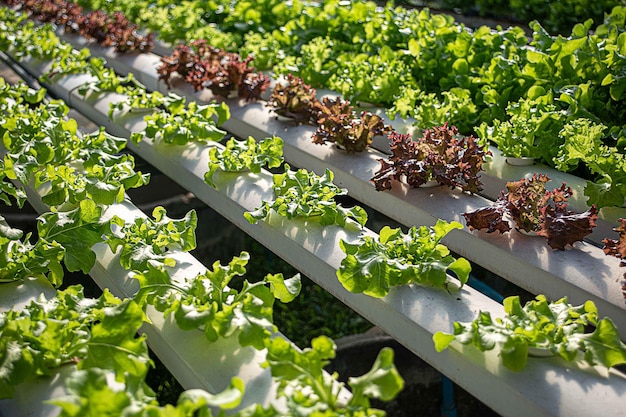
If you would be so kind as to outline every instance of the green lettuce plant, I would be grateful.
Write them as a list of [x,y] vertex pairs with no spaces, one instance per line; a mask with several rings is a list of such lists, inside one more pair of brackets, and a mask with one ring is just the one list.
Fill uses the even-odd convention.
[[334,200],[335,196],[347,195],[347,191],[336,186],[333,182],[334,176],[333,172],[327,169],[324,175],[320,176],[302,169],[295,171],[289,169],[287,164],[285,173],[273,175],[273,189],[275,197],[274,201],[264,201],[260,207],[253,211],[244,213],[245,218],[252,224],[264,219],[272,212],[288,219],[299,218],[307,220],[315,219],[323,226],[335,224],[346,227],[349,219],[356,221],[361,226],[365,225],[367,218],[367,213],[361,206],[355,206],[349,209],[343,207]]
[[[393,351],[389,348],[382,348],[370,371],[360,377],[351,377],[347,380],[353,394],[346,400],[341,400],[341,391],[345,385],[337,381],[338,374],[327,374],[323,369],[335,355],[336,346],[332,340],[322,335],[312,340],[311,347],[301,350],[291,343],[280,337],[272,339],[267,348],[268,352],[266,366],[270,368],[272,375],[278,382],[278,395],[285,398],[287,411],[287,415],[296,417],[317,415],[332,416],[364,415],[371,416],[385,416],[384,412],[371,407],[371,399],[386,401],[392,400],[404,386],[404,381],[396,369],[393,360]],[[274,412],[270,416],[281,415]]]
[[601,208],[607,206],[622,207],[626,198],[626,157],[617,147],[605,145],[607,138],[605,126],[584,118],[579,118],[565,124],[559,134],[563,141],[554,160],[555,166],[562,171],[570,171],[579,168],[582,164],[590,173],[590,178],[587,182],[583,193],[588,199],[588,204]]
[[10,282],[23,280],[32,277],[44,277],[55,286],[61,285],[64,273],[61,263],[64,256],[64,249],[57,241],[47,242],[39,239],[33,244],[30,240],[32,235],[28,233],[25,237],[22,230],[10,227],[0,215],[0,282]]
[[[438,332],[432,336],[437,351],[445,350],[454,340],[465,345],[471,345],[482,351],[498,349],[504,366],[514,371],[520,371],[525,368],[532,348],[539,348],[570,362],[581,358],[590,365],[597,365],[609,368],[626,363],[626,345],[622,342],[615,326],[609,318],[599,319],[597,310],[593,302],[587,301],[578,307],[568,304],[566,297],[550,303],[545,296],[541,295],[522,306],[518,296],[507,297],[504,301],[504,317],[493,319],[490,313],[481,311],[473,322],[467,323],[455,322],[453,334]],[[586,330],[591,326],[593,330]]]
[[160,265],[172,267],[177,264],[170,254],[174,251],[188,252],[196,248],[196,239],[197,215],[195,210],[191,210],[181,219],[172,219],[168,217],[165,209],[160,206],[156,206],[151,214],[154,219],[137,217],[133,222],[125,222],[115,215],[110,221],[122,229],[118,233],[108,236],[107,243],[113,253],[119,252],[121,266],[128,270],[135,271],[146,271],[149,265]]
[[483,140],[494,143],[504,156],[519,158],[528,157],[551,163],[558,151],[561,141],[558,134],[566,121],[567,116],[564,111],[559,110],[547,95],[534,100],[521,100],[516,103],[509,104],[506,109],[507,119],[502,121],[494,119],[492,127],[487,123],[482,123],[477,129],[478,136]]
[[16,384],[43,375],[51,375],[62,366],[73,363],[79,369],[102,368],[109,369],[119,376],[125,375],[144,376],[151,362],[144,336],[137,336],[137,332],[144,321],[144,314],[134,301],[117,299],[106,289],[101,297],[94,299],[84,298],[82,286],[73,286],[57,293],[56,297],[49,299],[42,297],[33,301],[21,310],[11,310],[0,313],[0,357],[4,358],[0,366],[0,398],[9,398],[14,395]]
[[[239,405],[245,390],[243,380],[234,377],[229,387],[214,395],[201,389],[191,389],[183,392],[179,397],[176,404],[159,405],[152,390],[145,383],[141,378],[125,375],[113,385],[110,381],[110,370],[98,368],[90,368],[73,372],[67,379],[65,383],[67,394],[61,397],[46,401],[60,408],[59,417],[74,417],[90,415],[95,412],[100,415],[119,416],[126,415],[160,417],[210,417],[214,415],[211,409],[229,410]],[[218,412],[218,416],[223,416],[222,412]]]
[[133,274],[133,278],[138,280],[141,288],[136,297],[142,305],[148,303],[167,316],[172,314],[179,327],[184,330],[202,330],[207,339],[213,342],[222,337],[237,336],[240,346],[252,346],[258,349],[263,349],[267,340],[277,331],[272,319],[274,301],[290,302],[299,294],[301,286],[299,273],[288,279],[284,279],[282,274],[267,274],[263,280],[252,283],[244,280],[240,287],[230,286],[233,279],[245,275],[249,254],[243,251],[238,257],[234,257],[227,265],[221,265],[219,261],[215,262],[210,270],[178,282],[173,282],[164,267],[147,264],[147,270]]
[[215,147],[209,150],[209,168],[204,178],[206,183],[211,186],[215,187],[213,180],[215,173],[219,170],[226,172],[238,172],[249,171],[253,173],[260,173],[262,167],[275,168],[280,167],[283,162],[283,140],[278,137],[275,136],[258,141],[251,137],[244,141],[237,140],[233,138],[228,140],[223,149]]
[[346,255],[337,271],[337,277],[346,289],[355,293],[362,293],[378,298],[386,296],[393,287],[410,284],[418,284],[448,289],[448,272],[453,272],[463,286],[467,281],[471,270],[470,262],[463,258],[454,259],[447,247],[440,242],[451,230],[463,228],[460,223],[439,220],[432,228],[425,226],[410,228],[406,234],[399,228],[393,229],[387,226],[383,227],[377,236],[363,234],[354,242],[340,240],[340,247]]
[[173,145],[183,145],[193,142],[220,141],[227,133],[218,127],[230,118],[230,111],[227,104],[223,102],[219,103],[213,102],[202,105],[194,101],[190,102],[185,106],[181,105],[181,101],[176,100],[167,107],[167,111],[159,111],[144,117],[147,126],[144,131],[131,133],[130,139],[138,144],[143,138],[147,138]]

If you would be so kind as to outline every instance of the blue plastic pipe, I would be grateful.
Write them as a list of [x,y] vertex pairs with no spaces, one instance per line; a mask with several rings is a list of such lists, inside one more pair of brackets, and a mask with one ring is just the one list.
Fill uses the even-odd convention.
[[440,408],[442,417],[457,417],[457,412],[456,405],[454,397],[454,387],[453,383],[449,378],[442,374],[442,403]]
[[504,297],[491,287],[487,284],[481,281],[470,275],[469,279],[467,283],[468,285],[497,302],[502,303],[504,299]]

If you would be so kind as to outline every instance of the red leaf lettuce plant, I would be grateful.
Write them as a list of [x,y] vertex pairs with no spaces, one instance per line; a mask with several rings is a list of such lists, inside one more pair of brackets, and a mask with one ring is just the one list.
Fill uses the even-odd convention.
[[317,144],[324,144],[328,142],[335,143],[343,148],[348,152],[362,152],[371,144],[375,136],[387,135],[392,131],[391,126],[385,124],[382,118],[370,112],[364,111],[356,118],[354,109],[350,102],[339,97],[332,99],[325,97],[318,116],[318,127],[313,136],[313,142]]
[[259,100],[262,94],[269,86],[270,82],[269,77],[261,73],[257,73],[254,68],[248,64],[254,59],[251,55],[243,59],[236,53],[228,52],[212,46],[205,40],[195,40],[188,45],[184,44],[177,45],[172,55],[163,57],[161,61],[161,65],[157,70],[160,80],[164,80],[171,88],[171,78],[174,73],[178,73],[185,81],[193,86],[196,92],[206,87],[216,95],[227,98],[231,91],[236,91],[238,96],[249,101]]
[[498,231],[502,233],[510,231],[510,222],[514,223],[516,229],[528,233],[535,233],[548,239],[548,243],[551,248],[562,250],[577,241],[582,241],[584,237],[591,233],[592,229],[596,225],[597,215],[597,208],[593,205],[585,213],[576,213],[567,209],[567,202],[573,191],[563,183],[560,187],[548,192],[545,187],[550,178],[544,174],[534,174],[531,179],[525,179],[507,183],[507,193],[503,191],[501,195],[491,206],[474,210],[463,214],[470,230],[479,229],[487,229],[487,233]]
[[440,184],[458,188],[471,193],[476,193],[482,190],[479,176],[485,156],[491,154],[473,136],[458,138],[458,131],[455,126],[449,127],[447,123],[427,130],[421,138],[413,140],[410,134],[402,134],[394,131],[389,135],[391,156],[387,161],[380,159],[381,167],[371,180],[378,191],[392,189],[392,180],[404,182],[410,186],[417,188],[432,180],[436,181]]
[[149,33],[145,37],[137,32],[138,26],[127,19],[123,13],[119,12],[109,14],[101,10],[90,11],[85,13],[79,4],[63,0],[32,0],[23,2],[6,2],[12,6],[17,6],[29,13],[31,17],[41,22],[48,22],[63,26],[66,32],[77,33],[95,42],[104,47],[114,47],[116,52],[122,53],[135,52],[149,52],[154,46],[153,34]]
[[275,113],[280,116],[293,119],[296,124],[304,124],[317,125],[318,114],[321,109],[321,104],[316,95],[316,90],[309,85],[304,83],[302,79],[291,74],[287,74],[286,80],[277,82],[268,101],[268,107]]
[[313,135],[313,142],[317,144],[336,143],[349,152],[360,152],[365,150],[372,142],[375,136],[387,135],[393,129],[385,124],[382,118],[370,112],[364,111],[358,116],[350,102],[340,97],[334,98],[325,97],[322,101],[317,99],[315,89],[307,84],[302,79],[287,73],[286,81],[277,83],[268,102],[270,109],[280,116],[291,118],[298,124],[308,124],[318,126]]

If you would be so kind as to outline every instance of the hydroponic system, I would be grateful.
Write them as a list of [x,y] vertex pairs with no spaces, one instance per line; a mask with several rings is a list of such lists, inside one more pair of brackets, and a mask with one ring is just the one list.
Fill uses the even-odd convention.
[[[193,209],[177,220],[162,206],[144,214],[126,193],[149,184],[151,175],[136,170],[135,157],[143,159],[501,416],[621,416],[626,396],[626,284],[622,258],[626,256],[626,105],[626,4],[618,0],[597,2],[558,1],[545,8],[508,9],[503,2],[476,1],[471,9],[448,0],[437,5],[461,10],[439,13],[421,5],[344,1],[121,1],[9,0],[0,3],[0,49],[2,61],[23,79],[0,81],[0,199],[5,207],[31,205],[38,213],[35,233],[25,232],[0,217],[0,415],[93,416],[383,416],[378,405],[394,399],[405,385],[390,348],[381,349],[368,372],[343,382],[326,367],[335,356],[336,343],[328,336],[315,337],[309,346],[296,346],[273,322],[275,303],[290,303],[301,295],[301,277],[272,273],[251,281],[245,277],[252,265],[249,252],[207,266],[190,254],[197,246],[198,214]],[[152,363],[148,346],[185,389],[175,404],[159,404],[145,380]],[[473,269],[485,270],[520,290],[502,300],[475,280]],[[519,19],[512,26],[460,23],[460,11]],[[100,297],[87,297],[81,285],[63,285],[67,272],[87,273],[103,291]],[[69,110],[86,117],[101,128],[85,132]],[[375,227],[370,212],[381,213],[394,223]],[[574,12],[559,20],[563,7]]]

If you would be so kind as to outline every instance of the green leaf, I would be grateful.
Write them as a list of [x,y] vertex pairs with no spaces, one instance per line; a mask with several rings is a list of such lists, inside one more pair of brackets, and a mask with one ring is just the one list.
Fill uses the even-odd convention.
[[211,394],[203,390],[195,389],[184,391],[178,399],[179,404],[190,402],[196,405],[198,408],[202,406],[217,407],[221,409],[231,409],[237,407],[240,403],[245,392],[245,386],[244,381],[237,377],[236,377],[231,380],[230,386],[224,390],[216,394]]
[[144,320],[144,315],[140,307],[130,299],[116,306],[107,308],[101,322],[93,326],[91,332],[91,337],[88,343],[88,349],[86,357],[79,365],[79,369],[98,368],[109,369],[115,371],[116,375],[128,374],[140,377],[146,376],[150,362],[144,335],[137,338],[133,337],[138,331]]
[[252,346],[258,349],[262,349],[275,330],[272,320],[275,297],[284,302],[292,301],[300,291],[300,277],[297,275],[285,281],[281,274],[268,274],[263,280],[250,284],[245,278],[236,289],[229,286],[230,282],[236,277],[245,275],[249,256],[248,252],[242,252],[239,257],[234,257],[227,265],[223,265],[217,260],[207,272],[176,282],[172,281],[164,266],[152,261],[147,264],[147,271],[133,275],[139,282],[141,287],[136,298],[137,302],[143,306],[150,304],[165,315],[173,314],[174,318],[181,329],[186,330],[202,329],[208,340],[212,342],[221,337],[230,337],[237,335],[242,346]]
[[[217,127],[230,117],[229,107],[224,103],[219,104],[214,102],[204,105],[199,105],[195,102],[189,102],[186,108],[178,103],[168,106],[168,111],[160,111],[144,117],[146,124],[145,137],[155,140],[159,140],[169,144],[182,146],[189,143],[196,142],[219,141],[227,133]],[[137,141],[141,139],[140,135],[135,135],[132,140]]]
[[36,360],[28,346],[22,346],[5,335],[0,342],[0,398],[12,398],[15,393],[15,387],[21,382],[27,379],[34,374],[37,367]]
[[74,373],[66,384],[69,395],[58,399],[49,400],[49,403],[57,406],[61,408],[60,417],[75,417],[82,416],[86,417],[107,416],[113,417],[123,415],[124,411],[131,405],[131,400],[126,392],[114,388],[110,386],[107,377],[106,371],[96,368],[86,371]]
[[171,251],[178,250],[185,252],[195,249],[196,245],[196,237],[195,232],[197,225],[197,215],[195,210],[190,210],[181,220],[175,220],[168,217],[163,207],[157,205],[152,214],[155,220],[140,218],[136,218],[134,222],[123,226],[121,231],[122,237],[112,236],[106,241],[114,253],[121,247],[120,258],[120,264],[127,269],[142,272],[148,270],[148,262],[155,262],[172,267],[176,263],[171,256]]
[[577,119],[567,123],[559,133],[563,140],[563,144],[554,160],[555,166],[561,171],[566,172],[578,167],[579,161],[592,168],[600,166],[596,162],[599,156],[609,152],[603,144],[604,131],[606,130],[606,126],[594,123],[588,119]]
[[370,398],[376,398],[385,401],[393,398],[403,388],[403,381],[393,364],[393,351],[387,348],[380,352],[371,370],[363,376],[349,379],[349,383],[353,389],[353,396],[345,406],[340,403],[339,397],[343,384],[338,381],[337,373],[330,375],[323,369],[335,355],[336,345],[331,339],[325,336],[320,336],[311,340],[311,347],[302,350],[283,338],[277,337],[267,343],[267,362],[263,365],[270,368],[272,375],[278,382],[278,394],[285,397],[287,410],[298,415],[343,415],[349,410],[349,415],[378,415],[379,411],[370,408]]
[[[388,294],[391,271],[392,268],[387,265],[387,259],[384,253],[380,253],[383,249],[377,246],[376,243],[368,239],[366,235],[361,242],[353,245],[341,240],[339,245],[347,255],[342,262],[340,267],[337,272],[338,279],[346,289],[355,293],[364,293],[376,297],[382,297]],[[390,261],[395,264],[395,259]]]
[[108,366],[120,375],[136,374],[140,378],[144,378],[147,372],[147,365],[150,361],[143,337],[136,338],[136,334],[143,321],[143,312],[131,301],[122,302],[105,289],[98,299],[85,298],[81,286],[70,286],[66,290],[58,291],[56,297],[47,300],[42,296],[32,301],[19,311],[11,310],[0,314],[0,386],[11,385],[7,390],[2,390],[0,395],[12,395],[12,387],[23,381],[43,375],[52,375],[62,366],[77,363],[79,367]]
[[521,338],[512,337],[506,340],[506,341],[502,346],[501,356],[503,361],[504,366],[513,371],[520,371],[524,369],[527,363],[528,351],[528,342]]
[[622,184],[613,184],[608,176],[603,178],[603,179],[597,182],[587,181],[584,191],[584,195],[588,198],[589,204],[593,203],[598,207],[604,207],[608,206],[619,207],[624,204],[626,197],[626,187]]
[[394,363],[394,354],[392,349],[388,348],[383,348],[379,353],[370,371],[359,377],[350,377],[348,383],[352,389],[353,395],[349,404],[363,404],[369,407],[369,402],[364,402],[362,396],[379,399],[383,401],[391,401],[404,387],[404,381],[396,369]]
[[437,331],[433,336],[433,340],[435,348],[437,352],[441,352],[447,348],[455,339],[455,335],[451,334],[443,333],[445,332]]
[[152,391],[143,380],[127,375],[120,381],[114,381],[110,371],[97,368],[72,372],[67,379],[66,388],[68,395],[45,402],[61,407],[60,417],[84,416],[141,416],[164,417],[187,417],[191,416],[206,417],[212,417],[211,409],[232,409],[240,403],[244,390],[243,382],[238,378],[233,378],[229,387],[215,395],[199,389],[194,389],[183,392],[180,396],[176,405],[167,404],[163,407],[159,406]]
[[221,149],[214,147],[209,150],[209,170],[205,175],[205,182],[214,187],[213,176],[219,170],[227,172],[240,172],[248,170],[254,173],[260,173],[262,167],[275,168],[280,166],[283,161],[283,140],[275,136],[273,137],[264,139],[257,143],[251,136],[246,141],[240,141],[233,138],[226,142],[225,147]]
[[455,273],[456,277],[458,278],[463,286],[468,281],[471,270],[471,264],[467,259],[463,258],[459,258],[447,266],[447,269]]
[[598,364],[608,368],[626,363],[626,346],[621,340],[617,328],[609,318],[604,318],[598,322],[597,326],[593,333],[588,337],[584,338],[582,342],[585,348],[585,359],[592,365]]
[[91,200],[82,200],[77,208],[67,212],[46,213],[39,217],[38,231],[41,240],[49,243],[56,242],[65,249],[64,262],[69,271],[81,271],[88,274],[95,262],[95,254],[91,248],[96,244],[104,240],[103,236],[111,233],[109,223],[102,221],[102,208],[98,206]]
[[302,286],[300,276],[300,274],[297,274],[287,280],[284,279],[282,273],[277,274],[268,274],[265,279],[270,284],[270,288],[275,297],[284,303],[288,303],[294,300],[300,292]]
[[56,242],[50,243],[39,239],[35,244],[30,243],[30,233],[21,241],[23,231],[9,227],[0,220],[0,282],[8,282],[22,280],[29,277],[45,276],[56,287],[62,284],[64,272],[61,263],[65,252],[63,247]]

